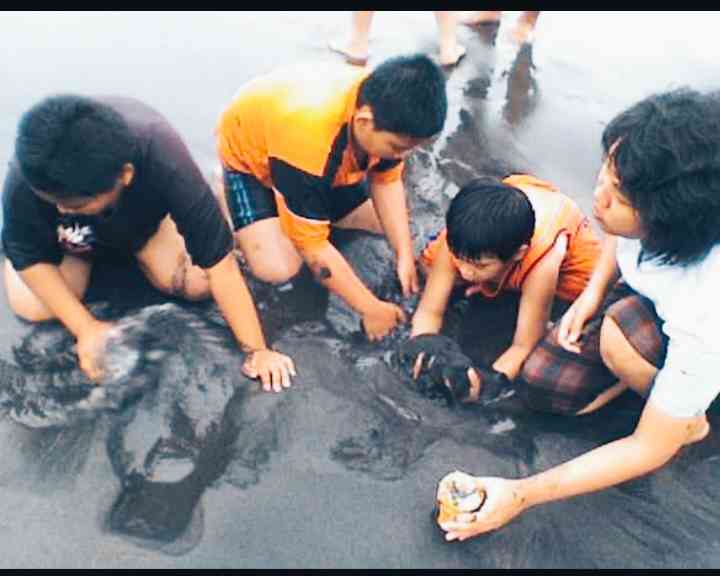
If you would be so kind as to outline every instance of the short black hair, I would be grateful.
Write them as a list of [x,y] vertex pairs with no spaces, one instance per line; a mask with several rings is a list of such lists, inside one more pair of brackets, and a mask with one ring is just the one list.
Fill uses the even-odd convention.
[[83,96],[73,95],[54,95],[44,99],[25,112],[20,120],[15,143],[15,154],[20,170],[30,186],[58,198],[77,197],[93,197],[114,187],[124,165],[133,159],[135,143],[134,138],[127,124],[121,115],[107,105]]
[[621,191],[636,210],[644,230],[641,260],[655,260],[662,264],[686,265],[701,260],[720,239],[720,99],[717,95],[705,94],[686,88],[677,89],[649,96],[616,116],[603,131],[602,140],[603,149],[618,177]]
[[473,260],[489,254],[495,255],[502,261],[508,261],[523,244],[529,244],[535,230],[535,212],[526,194],[517,188],[503,183],[493,178],[484,177],[473,180],[464,186],[451,201],[446,216],[447,238],[449,249],[456,257]]
[[441,132],[447,115],[447,99],[445,78],[439,67],[427,55],[418,54],[406,56],[399,56],[387,60],[370,73],[363,81],[358,91],[357,106],[369,105],[372,110],[376,129],[415,138],[429,138]]

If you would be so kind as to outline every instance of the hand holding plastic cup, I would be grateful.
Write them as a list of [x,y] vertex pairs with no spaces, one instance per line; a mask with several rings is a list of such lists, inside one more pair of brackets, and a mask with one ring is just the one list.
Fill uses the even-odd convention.
[[448,521],[454,521],[459,513],[468,513],[477,511],[485,501],[485,491],[477,489],[477,484],[473,476],[459,471],[454,471],[440,480],[437,492],[438,515],[437,520],[438,524],[442,524]]

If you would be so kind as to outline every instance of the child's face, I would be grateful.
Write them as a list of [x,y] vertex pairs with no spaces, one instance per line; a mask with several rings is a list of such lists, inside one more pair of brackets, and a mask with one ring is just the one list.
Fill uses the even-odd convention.
[[599,173],[594,193],[593,216],[606,233],[629,238],[640,238],[643,232],[641,222],[637,211],[630,203],[626,196],[620,191],[619,180],[610,160],[606,159]]
[[475,284],[494,281],[500,281],[508,267],[512,264],[513,261],[506,262],[493,255],[484,255],[477,259],[471,260],[458,258],[451,254],[452,259],[457,269],[458,273],[463,280],[469,283]]
[[368,105],[363,105],[356,113],[353,120],[353,133],[355,140],[365,153],[370,156],[392,160],[404,160],[417,146],[431,140],[422,138],[415,138],[375,128],[372,112]]

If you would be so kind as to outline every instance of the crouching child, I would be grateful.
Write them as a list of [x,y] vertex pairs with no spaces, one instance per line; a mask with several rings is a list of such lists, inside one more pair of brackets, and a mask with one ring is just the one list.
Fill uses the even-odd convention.
[[[398,350],[401,363],[408,367],[416,381],[430,381],[449,390],[455,398],[464,401],[484,401],[511,387],[525,360],[545,334],[555,297],[572,302],[586,287],[600,252],[600,245],[585,216],[574,201],[547,182],[531,176],[517,174],[503,179],[479,178],[465,185],[451,201],[446,217],[446,228],[428,244],[421,256],[422,263],[429,272],[422,298],[412,320],[411,338]],[[491,299],[506,290],[520,292],[518,317],[512,344],[489,366],[472,366],[457,346],[437,337],[428,337],[440,332],[450,296],[457,283],[466,284],[465,295],[479,294]]]

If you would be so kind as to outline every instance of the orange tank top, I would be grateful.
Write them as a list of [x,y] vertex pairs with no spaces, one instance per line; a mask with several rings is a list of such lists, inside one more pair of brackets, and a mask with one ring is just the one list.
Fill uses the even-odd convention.
[[[565,234],[568,238],[568,245],[565,257],[560,267],[556,296],[566,300],[574,300],[583,290],[588,282],[600,253],[600,244],[587,219],[575,202],[550,183],[528,175],[513,175],[504,179],[503,183],[522,190],[527,196],[535,212],[535,230],[526,256],[509,270],[501,282],[494,288],[479,284],[479,291],[485,296],[490,298],[494,297],[503,290],[521,290],[523,282],[536,263],[551,249],[560,235]],[[431,267],[441,246],[447,243],[447,230],[443,229],[439,235],[427,245],[421,256],[427,266]]]

